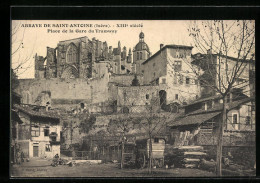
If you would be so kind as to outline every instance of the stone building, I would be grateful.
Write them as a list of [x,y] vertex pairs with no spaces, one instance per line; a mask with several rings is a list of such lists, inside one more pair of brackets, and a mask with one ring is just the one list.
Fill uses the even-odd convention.
[[24,105],[20,105],[14,104],[14,108],[17,112],[22,122],[22,123],[18,124],[18,122],[15,127],[16,129],[16,138],[17,136],[16,142],[20,147],[20,151],[23,152],[25,158],[33,158],[38,157],[45,158],[53,158],[55,154],[60,154],[60,138],[61,126],[59,117],[55,114],[45,111],[45,108],[41,109],[41,107],[37,106]]
[[[47,52],[46,57],[35,55],[35,78],[39,79],[44,78],[63,78],[67,79],[72,78],[90,78],[95,77],[97,67],[99,67],[99,63],[103,61],[108,61],[112,67],[112,72],[119,74],[122,72],[131,72],[131,66],[127,66],[132,64],[132,54],[130,49],[127,56],[126,46],[121,49],[121,44],[119,40],[118,47],[113,49],[105,42],[100,41],[94,38],[93,37],[91,41],[87,36],[68,40],[61,41],[58,43],[56,48],[47,47]],[[127,67],[128,71],[124,68]],[[124,65],[121,64],[123,61]]]
[[150,112],[150,113],[158,111],[160,108],[159,90],[158,86],[147,86],[144,85],[140,86],[120,86],[118,87],[117,96],[117,112],[122,113],[145,113]]
[[[223,91],[224,88],[227,88],[228,85],[233,76],[234,68],[241,67],[241,68],[236,75],[232,88],[236,90],[237,89],[241,90],[245,95],[249,96],[253,96],[254,86],[255,85],[254,80],[255,64],[255,60],[241,59],[237,59],[233,57],[211,53],[209,49],[207,54],[198,53],[192,56],[193,57],[192,64],[196,65],[201,68],[205,72],[201,76],[202,83],[201,87],[202,87],[201,95],[205,97],[211,96],[217,94],[211,86],[215,86]],[[220,80],[219,78],[220,75]]]
[[165,97],[166,99],[166,104],[175,103],[175,102],[181,104],[188,103],[195,99],[200,97],[200,85],[196,76],[193,69],[197,69],[196,66],[191,64],[191,54],[192,48],[191,46],[175,45],[169,45],[163,46],[161,43],[159,51],[142,63],[143,82],[146,84],[158,85],[160,88],[160,98]]
[[[135,113],[139,114],[147,112],[147,108],[152,107],[156,109],[152,112],[161,111],[159,112],[171,111],[166,109],[178,106],[185,101],[187,102],[199,96],[199,86],[196,79],[190,72],[191,51],[192,47],[187,46],[169,45],[161,48],[156,54],[152,56],[148,46],[144,40],[144,34],[142,31],[139,36],[139,41],[134,48],[133,52],[121,46],[120,40],[114,49],[105,42],[102,42],[94,38],[91,40],[86,37],[82,37],[58,42],[56,49],[47,47],[47,57],[35,56],[35,79],[26,79],[20,80],[20,85],[16,90],[22,97],[22,103],[50,107],[55,111],[62,110],[73,113],[72,117],[65,113],[62,122],[74,123],[71,127],[70,125],[63,129],[66,147],[67,149],[70,144],[81,143],[82,138],[85,134],[80,132],[79,125],[84,119],[77,116],[78,111],[82,111],[86,116],[91,114],[100,115],[115,115],[119,113]],[[133,86],[133,79],[138,79],[138,85]],[[184,89],[187,93],[183,93]]]

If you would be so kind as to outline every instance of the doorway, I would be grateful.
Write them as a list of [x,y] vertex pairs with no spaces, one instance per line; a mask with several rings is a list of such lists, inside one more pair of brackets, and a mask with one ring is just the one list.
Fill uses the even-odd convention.
[[39,151],[39,146],[33,146],[33,157],[38,157]]

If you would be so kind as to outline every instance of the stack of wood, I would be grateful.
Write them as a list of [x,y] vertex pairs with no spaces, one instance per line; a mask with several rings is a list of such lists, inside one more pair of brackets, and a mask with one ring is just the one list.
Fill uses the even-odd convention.
[[174,166],[177,167],[193,168],[198,167],[199,162],[200,164],[201,159],[205,157],[206,155],[206,154],[202,146],[183,146],[176,148],[173,156],[171,157],[174,158]]

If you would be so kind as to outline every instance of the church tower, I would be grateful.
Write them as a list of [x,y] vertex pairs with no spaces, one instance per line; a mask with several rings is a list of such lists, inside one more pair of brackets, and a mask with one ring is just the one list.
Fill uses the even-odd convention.
[[144,34],[142,31],[139,35],[139,41],[134,48],[133,53],[133,63],[134,63],[136,68],[135,73],[138,74],[142,74],[142,64],[144,61],[150,57],[150,51],[148,46],[144,41]]

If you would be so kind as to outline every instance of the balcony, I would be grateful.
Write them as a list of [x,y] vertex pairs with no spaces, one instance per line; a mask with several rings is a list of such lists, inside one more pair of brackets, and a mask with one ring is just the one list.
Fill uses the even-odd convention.
[[57,136],[59,135],[55,132],[51,132],[49,136],[50,138],[50,144],[53,145],[59,145],[60,143],[60,141],[57,141]]

